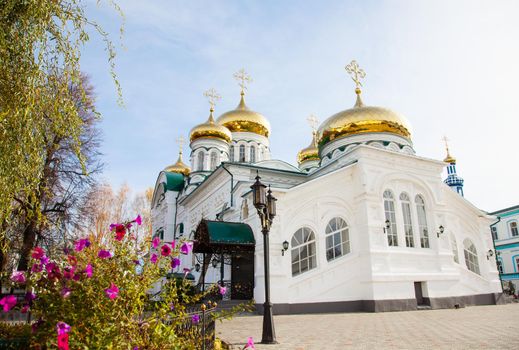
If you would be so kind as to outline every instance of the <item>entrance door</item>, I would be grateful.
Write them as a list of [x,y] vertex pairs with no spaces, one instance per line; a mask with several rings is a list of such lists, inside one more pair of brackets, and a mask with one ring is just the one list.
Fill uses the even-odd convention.
[[231,275],[231,299],[245,300],[249,300],[253,298],[254,278],[254,252],[247,252],[241,253],[232,256]]
[[415,295],[417,302],[417,304],[418,306],[426,304],[424,302],[422,287],[422,282],[414,282]]

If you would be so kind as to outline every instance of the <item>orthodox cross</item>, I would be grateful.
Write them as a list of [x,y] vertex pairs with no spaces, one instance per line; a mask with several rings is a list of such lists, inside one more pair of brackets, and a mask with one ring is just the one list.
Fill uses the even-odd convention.
[[317,129],[318,124],[319,126],[319,121],[314,114],[310,114],[310,115],[307,119],[307,121],[309,124],[313,132],[315,132]]
[[361,79],[365,78],[366,74],[364,70],[359,67],[358,63],[354,60],[352,60],[350,64],[346,65],[345,69],[350,75],[352,79],[355,83],[356,84],[356,88],[358,89],[362,86]]
[[178,144],[179,148],[179,153],[182,154],[183,145],[185,142],[185,140],[183,136],[182,135],[180,136],[176,139],[176,143]]
[[449,150],[448,141],[451,141],[445,136],[441,139],[444,141],[447,153],[449,156]]
[[208,98],[210,105],[211,110],[213,110],[215,105],[217,101],[221,99],[221,97],[216,91],[214,88],[212,88],[204,92],[204,96]]
[[242,68],[242,69],[235,73],[234,73],[233,77],[237,80],[239,85],[241,88],[241,93],[244,94],[244,92],[247,88],[247,84],[249,84],[253,81],[250,75]]

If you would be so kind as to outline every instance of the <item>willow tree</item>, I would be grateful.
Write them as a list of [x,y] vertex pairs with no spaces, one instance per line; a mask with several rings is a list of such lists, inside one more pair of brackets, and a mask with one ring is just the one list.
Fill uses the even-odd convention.
[[[31,204],[31,210],[29,214],[39,221],[44,220],[41,211],[41,206],[38,201],[41,180],[44,176],[46,134],[50,132],[55,136],[72,140],[70,145],[82,165],[82,171],[86,173],[85,160],[81,153],[81,135],[83,121],[77,108],[77,95],[87,103],[86,92],[81,84],[80,55],[82,47],[89,39],[89,32],[97,33],[106,44],[107,58],[115,84],[120,96],[120,87],[114,74],[114,47],[107,34],[97,23],[86,17],[84,6],[80,0],[2,0],[0,4],[0,246],[2,253],[2,261],[9,244],[5,236],[5,232],[16,206],[15,198]],[[71,92],[70,84],[78,87],[79,91]],[[110,1],[114,8],[121,13],[117,5]]]

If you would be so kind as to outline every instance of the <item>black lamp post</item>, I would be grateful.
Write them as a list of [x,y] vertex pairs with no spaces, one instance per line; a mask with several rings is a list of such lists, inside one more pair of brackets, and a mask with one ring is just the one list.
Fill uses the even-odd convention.
[[269,263],[269,233],[272,222],[276,214],[276,203],[277,199],[273,196],[269,186],[268,195],[266,192],[266,186],[261,183],[259,175],[255,177],[256,181],[251,187],[253,194],[253,203],[257,210],[261,222],[263,238],[264,254],[265,291],[265,297],[263,317],[263,330],[261,344],[277,344],[274,327],[272,309],[272,304],[270,301],[270,286]]

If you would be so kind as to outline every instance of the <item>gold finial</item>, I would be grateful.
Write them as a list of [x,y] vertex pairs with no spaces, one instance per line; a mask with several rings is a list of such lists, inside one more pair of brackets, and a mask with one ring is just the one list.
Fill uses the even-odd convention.
[[441,139],[444,141],[447,155],[445,159],[444,158],[444,162],[451,163],[455,163],[456,161],[456,159],[450,155],[449,147],[448,145],[448,141],[451,141],[445,136]]
[[350,64],[346,65],[345,69],[351,77],[354,82],[355,82],[356,86],[356,92],[358,96],[361,92],[360,86],[361,87],[362,86],[361,79],[365,78],[366,74],[364,70],[360,68],[356,60],[352,60]]
[[242,69],[235,73],[234,73],[233,77],[237,80],[239,85],[241,88],[241,93],[242,97],[245,93],[246,88],[247,90],[247,84],[249,84],[253,81],[250,75],[242,68]]
[[221,95],[218,94],[214,88],[212,88],[204,92],[204,96],[208,98],[210,106],[210,111],[212,112],[214,111],[214,107],[217,101],[221,99]]
[[317,146],[317,137],[316,139],[317,128],[319,124],[319,120],[317,118],[314,114],[310,114],[310,115],[307,119],[307,121],[312,129],[313,141],[314,146]]
[[181,156],[183,152],[183,146],[185,142],[185,141],[184,137],[182,135],[180,136],[176,139],[176,142],[179,147],[179,155]]

